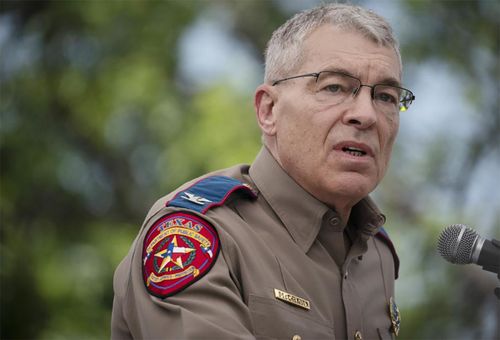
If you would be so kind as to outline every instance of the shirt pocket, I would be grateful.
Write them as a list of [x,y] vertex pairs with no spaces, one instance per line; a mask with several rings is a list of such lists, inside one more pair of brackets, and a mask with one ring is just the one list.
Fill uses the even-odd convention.
[[253,295],[249,295],[249,305],[255,336],[259,339],[300,339],[304,340],[311,339],[334,339],[334,335],[333,328],[320,322],[310,315],[310,311],[302,310],[279,300]]

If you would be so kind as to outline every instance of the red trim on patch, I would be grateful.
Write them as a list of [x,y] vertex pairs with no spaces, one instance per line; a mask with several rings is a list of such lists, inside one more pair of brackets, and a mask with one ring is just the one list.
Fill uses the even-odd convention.
[[164,216],[154,223],[144,239],[142,257],[143,278],[147,291],[156,297],[165,298],[181,291],[197,281],[210,271],[216,260],[220,249],[219,237],[215,228],[208,222],[193,214],[178,212]]
[[247,186],[243,185],[239,185],[234,187],[226,193],[222,200],[218,202],[214,202],[210,204],[202,210],[202,214],[204,214],[213,207],[222,206],[232,193],[239,190],[244,190],[251,194],[253,198],[257,198],[254,192]]

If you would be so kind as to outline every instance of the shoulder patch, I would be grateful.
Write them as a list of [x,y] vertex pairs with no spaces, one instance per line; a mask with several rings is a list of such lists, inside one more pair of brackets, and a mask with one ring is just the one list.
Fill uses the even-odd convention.
[[400,262],[397,254],[394,245],[390,239],[388,234],[386,230],[382,227],[381,227],[378,232],[375,236],[382,240],[389,248],[393,256],[395,273],[395,278],[396,280],[399,276],[399,270]]
[[249,186],[242,182],[233,178],[224,176],[210,176],[202,179],[186,189],[176,194],[173,199],[167,202],[165,206],[172,206],[184,208],[196,211],[200,213],[204,214],[210,209],[224,204],[231,194],[237,191],[241,191],[254,199],[256,195]]
[[143,261],[143,277],[144,283],[149,293],[157,297],[164,298],[176,294],[200,279],[211,269],[216,260],[219,253],[220,245],[218,234],[214,227],[208,222],[192,214],[179,212],[164,216],[151,227],[144,240],[142,253]]

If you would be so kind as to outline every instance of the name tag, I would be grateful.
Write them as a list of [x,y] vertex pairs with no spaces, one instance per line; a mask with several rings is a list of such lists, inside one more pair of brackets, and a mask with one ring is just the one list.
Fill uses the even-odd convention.
[[286,292],[280,290],[275,288],[274,291],[274,295],[276,299],[283,301],[290,304],[301,308],[306,310],[310,310],[310,302],[307,300]]

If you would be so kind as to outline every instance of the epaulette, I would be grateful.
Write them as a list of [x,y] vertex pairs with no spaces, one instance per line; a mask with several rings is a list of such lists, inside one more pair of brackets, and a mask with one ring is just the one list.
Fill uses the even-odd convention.
[[174,198],[167,202],[165,206],[171,206],[184,208],[196,211],[204,215],[209,209],[223,205],[226,200],[235,192],[240,192],[252,198],[256,198],[256,195],[248,185],[234,178],[223,176],[212,176],[201,179],[186,189],[181,191],[174,196]]
[[395,279],[397,279],[399,275],[399,270],[400,262],[394,246],[388,235],[387,231],[382,227],[383,228],[380,228],[378,233],[375,236],[382,240],[389,248],[392,254],[394,262],[395,272]]

